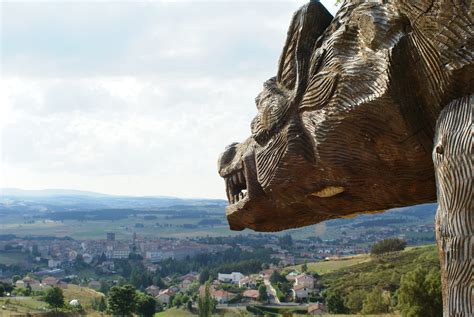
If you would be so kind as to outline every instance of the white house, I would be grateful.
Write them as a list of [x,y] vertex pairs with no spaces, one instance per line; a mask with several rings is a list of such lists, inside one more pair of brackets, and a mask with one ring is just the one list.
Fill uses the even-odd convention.
[[160,291],[159,295],[156,296],[155,299],[162,304],[164,304],[169,305],[170,299],[174,294],[170,289],[166,289],[161,291]]
[[59,260],[49,259],[48,262],[48,267],[51,268],[55,268],[59,266],[62,262]]
[[293,287],[292,291],[294,299],[297,300],[307,299],[309,295],[309,293],[313,290],[308,288],[303,285],[297,285]]
[[222,282],[229,282],[234,284],[238,284],[239,282],[244,276],[242,273],[238,272],[231,272],[233,273],[229,274],[218,273],[218,280]]

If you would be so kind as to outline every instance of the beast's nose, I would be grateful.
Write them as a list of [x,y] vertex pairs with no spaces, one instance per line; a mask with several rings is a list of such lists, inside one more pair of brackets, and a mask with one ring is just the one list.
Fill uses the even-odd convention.
[[235,142],[226,147],[224,152],[219,156],[218,163],[218,167],[219,173],[222,177],[223,176],[225,168],[234,160],[236,154],[236,150],[239,143]]

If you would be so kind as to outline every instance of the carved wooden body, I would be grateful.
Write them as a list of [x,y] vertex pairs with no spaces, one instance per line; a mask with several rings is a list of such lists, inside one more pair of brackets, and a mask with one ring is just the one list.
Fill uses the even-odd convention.
[[438,192],[438,209],[436,217],[436,233],[440,255],[443,292],[443,307],[445,316],[474,316],[474,287],[473,283],[474,265],[473,249],[474,244],[473,167],[473,140],[472,117],[474,109],[474,95],[453,101],[444,108],[438,120],[433,153]]
[[312,1],[296,12],[291,21],[286,42],[278,65],[277,76],[266,81],[263,89],[256,99],[258,113],[251,125],[252,135],[244,142],[231,144],[219,159],[219,173],[225,179],[229,205],[226,211],[231,228],[237,230],[248,228],[260,231],[275,231],[312,224],[326,220],[436,200],[435,169],[439,206],[436,222],[437,238],[441,256],[445,316],[473,316],[473,263],[472,152],[473,54],[472,5],[470,1],[450,0],[377,0],[367,1],[346,0],[334,19],[318,1]]

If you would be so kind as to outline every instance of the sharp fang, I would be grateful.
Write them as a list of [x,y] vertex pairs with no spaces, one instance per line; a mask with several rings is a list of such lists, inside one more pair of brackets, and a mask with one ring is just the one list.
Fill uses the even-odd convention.
[[243,199],[244,197],[244,195],[241,191],[239,194],[240,199]]
[[236,185],[239,183],[239,179],[237,175],[236,174],[232,176],[233,183]]
[[245,179],[242,171],[238,173],[238,175],[239,183],[243,185],[245,184]]

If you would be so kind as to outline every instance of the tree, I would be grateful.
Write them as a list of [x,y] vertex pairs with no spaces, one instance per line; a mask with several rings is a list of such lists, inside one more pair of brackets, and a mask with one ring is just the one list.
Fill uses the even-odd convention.
[[210,274],[210,273],[208,268],[204,268],[199,275],[199,281],[200,285],[204,284],[205,283],[209,280]]
[[360,312],[362,310],[363,306],[363,302],[367,295],[367,292],[363,290],[354,290],[350,292],[349,293],[346,298],[345,305],[349,310],[352,313],[356,314]]
[[92,308],[97,311],[102,312],[106,311],[107,307],[106,302],[105,304],[104,296],[101,296],[100,299],[95,297],[92,301]]
[[326,304],[329,312],[331,313],[340,314],[344,314],[348,312],[347,308],[344,304],[343,300],[340,294],[334,292],[330,292],[326,297]]
[[267,302],[268,300],[267,288],[266,288],[265,284],[261,284],[258,289],[258,294],[259,292],[258,299],[261,302]]
[[[13,291],[14,287],[12,284],[4,282],[0,282],[0,297],[5,296],[6,293],[11,293]],[[2,292],[3,289],[3,294]]]
[[12,278],[12,283],[14,284],[19,280],[22,278],[18,275],[14,275]]
[[373,245],[371,249],[371,254],[373,255],[377,255],[385,253],[404,250],[406,246],[406,242],[404,240],[397,238],[388,238],[390,239],[385,239],[378,242]]
[[403,317],[413,317],[418,316],[435,317],[442,316],[442,302],[440,274],[439,269],[434,268],[429,271],[421,266],[413,271],[407,273],[401,278],[400,287],[397,292],[398,298],[398,307]]
[[305,260],[301,267],[302,272],[306,273],[308,271],[307,260]]
[[211,297],[209,287],[209,282],[206,282],[205,286],[204,295],[199,297],[198,303],[199,311],[199,316],[202,317],[209,317],[211,316],[215,306],[212,298]]
[[62,289],[58,287],[52,287],[46,291],[46,293],[43,299],[52,309],[56,311],[64,306],[64,297]]
[[181,293],[179,293],[173,298],[172,302],[172,306],[175,306],[179,308],[184,302],[183,301],[183,297]]
[[110,288],[108,295],[108,306],[110,311],[115,315],[126,316],[131,314],[135,310],[136,304],[136,289],[131,285],[127,284],[122,286],[114,286]]
[[390,305],[390,298],[384,297],[383,291],[381,287],[376,287],[368,294],[363,302],[363,307],[361,313],[364,314],[373,314],[388,313]]
[[99,289],[103,294],[107,295],[108,292],[110,288],[110,286],[106,280],[102,279],[100,281],[100,289]]
[[156,300],[151,296],[147,294],[142,293],[138,293],[137,298],[136,310],[135,310],[138,315],[145,317],[151,317],[155,314],[156,308]]
[[289,234],[287,234],[283,236],[278,238],[280,246],[285,247],[291,247],[293,244],[292,236]]
[[286,281],[286,278],[279,273],[278,271],[274,271],[270,277],[270,282],[273,284],[277,284],[278,282],[282,282]]
[[27,296],[31,296],[32,292],[32,288],[30,284],[28,283],[26,287],[25,295]]

